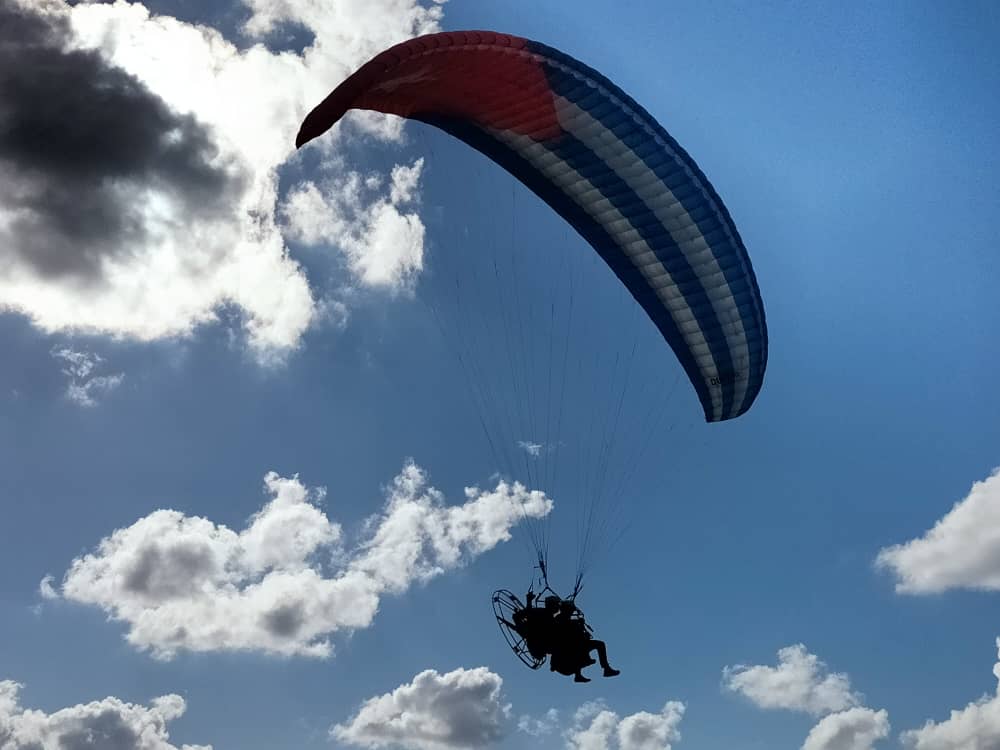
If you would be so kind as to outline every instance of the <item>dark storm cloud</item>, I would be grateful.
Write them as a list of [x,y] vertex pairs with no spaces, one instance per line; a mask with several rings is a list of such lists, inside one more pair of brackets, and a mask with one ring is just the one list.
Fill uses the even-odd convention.
[[25,261],[35,273],[49,278],[71,276],[90,281],[100,276],[102,259],[137,250],[147,235],[137,196],[148,187],[170,196],[181,208],[179,220],[221,213],[231,206],[242,179],[233,168],[217,165],[217,150],[208,131],[191,116],[177,114],[133,76],[107,63],[95,52],[69,49],[70,32],[65,20],[20,8],[10,0],[0,0],[0,210],[9,216],[9,225],[0,231],[0,259]]

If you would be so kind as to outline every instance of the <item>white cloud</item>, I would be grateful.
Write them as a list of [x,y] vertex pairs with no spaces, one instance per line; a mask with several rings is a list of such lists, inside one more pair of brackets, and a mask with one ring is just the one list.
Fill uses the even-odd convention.
[[38,710],[24,709],[19,702],[20,683],[0,680],[0,747],[4,750],[84,750],[91,747],[106,750],[212,750],[210,745],[175,745],[170,743],[166,724],[182,715],[187,708],[182,696],[172,694],[155,698],[149,707],[124,702],[114,697],[62,709],[50,714]]
[[672,701],[667,703],[659,713],[640,712],[626,716],[618,725],[619,750],[670,750],[672,743],[680,740],[680,733],[677,728],[683,716],[685,707],[683,703]]
[[614,739],[615,730],[619,723],[619,717],[614,711],[598,706],[603,704],[587,704],[576,712],[573,725],[565,734],[567,748],[571,750],[610,750]]
[[53,600],[51,599],[56,599],[60,596],[53,585],[54,579],[52,575],[45,575],[39,584],[39,595],[44,599]]
[[314,182],[306,182],[290,192],[283,210],[289,236],[307,245],[332,243],[342,252],[353,274],[364,284],[396,291],[408,289],[416,275],[423,267],[424,227],[417,213],[401,210],[415,202],[424,160],[419,158],[411,166],[397,165],[392,171],[388,195],[378,195],[379,182],[352,171],[319,187]]
[[96,376],[82,383],[70,383],[67,389],[67,397],[82,406],[91,407],[97,404],[96,398],[98,394],[105,394],[120,386],[124,379],[124,372],[111,375]]
[[780,649],[778,653],[779,663],[777,667],[762,665],[725,667],[723,671],[723,684],[726,689],[742,694],[761,709],[788,709],[802,711],[815,715],[844,710],[856,706],[861,698],[851,690],[848,675],[840,673],[827,673],[825,664],[816,656],[808,652],[803,644],[798,644]]
[[911,594],[930,594],[958,588],[1000,590],[1000,469],[995,469],[987,479],[974,483],[968,495],[960,501],[922,537],[882,549],[877,556],[876,565],[892,571],[897,579],[896,592]]
[[326,657],[332,654],[331,633],[370,626],[383,594],[403,592],[415,582],[428,580],[509,539],[511,528],[525,517],[543,517],[553,505],[543,494],[500,481],[493,491],[466,488],[464,504],[448,506],[420,468],[409,461],[388,489],[384,509],[368,521],[365,538],[355,547],[344,548],[341,528],[317,507],[323,491],[309,491],[298,479],[269,474],[264,478],[270,500],[241,531],[172,510],[158,510],[103,539],[94,552],[74,560],[60,588],[65,599],[99,606],[114,619],[128,623],[128,642],[161,658],[170,658],[179,650],[199,651],[253,649],[275,654]]
[[681,738],[678,727],[685,711],[685,704],[675,701],[668,701],[658,714],[642,711],[620,718],[618,714],[606,708],[602,701],[585,703],[574,715],[573,726],[564,733],[569,750],[670,750]]
[[[46,332],[77,331],[145,340],[188,335],[199,325],[212,322],[223,305],[239,310],[250,346],[263,358],[279,357],[296,346],[316,315],[316,303],[302,268],[290,258],[275,220],[278,200],[278,169],[294,152],[294,134],[303,115],[352,71],[378,51],[411,36],[437,30],[442,13],[440,3],[415,0],[343,0],[334,4],[300,0],[245,0],[252,12],[245,31],[261,35],[284,23],[300,23],[316,36],[303,52],[271,52],[259,43],[240,49],[214,29],[151,13],[138,2],[68,3],[61,0],[15,0],[0,26],[9,31],[0,47],[14,62],[0,62],[3,75],[17,85],[4,87],[5,122],[15,122],[0,140],[0,166],[6,175],[0,189],[0,245],[6,249],[0,269],[0,309],[20,311]],[[416,176],[403,167],[387,200],[362,209],[348,229],[355,238],[353,264],[363,283],[386,285],[421,268],[423,227],[416,215],[398,213],[396,206],[415,202]],[[384,138],[400,137],[400,120],[368,114],[351,118],[357,125]],[[54,158],[51,138],[14,142],[10,134],[43,133],[60,128],[73,121],[74,138],[57,141],[67,154]],[[329,152],[339,136],[339,128],[316,147]],[[38,104],[58,100],[58,109]]]
[[871,750],[876,742],[888,736],[890,727],[886,710],[878,711],[859,705],[863,697],[851,689],[849,677],[842,673],[829,673],[824,663],[801,643],[778,650],[778,665],[774,667],[764,665],[725,667],[723,671],[723,687],[741,694],[760,708],[802,711],[822,718],[813,726],[802,746],[802,750]]
[[66,397],[81,406],[88,407],[96,406],[98,397],[106,394],[121,385],[125,377],[124,372],[105,375],[94,375],[94,370],[104,361],[99,355],[64,347],[52,349],[51,356],[64,362],[63,372],[69,379],[66,392]]
[[551,708],[541,717],[536,717],[529,715],[523,715],[519,717],[517,725],[518,730],[536,738],[550,734],[558,728],[559,724],[559,715],[557,709]]
[[54,358],[63,360],[64,364],[63,373],[76,380],[86,380],[98,364],[103,361],[99,355],[83,352],[75,351],[69,348],[54,348],[50,353]]
[[321,321],[336,329],[341,330],[346,328],[350,315],[350,311],[346,303],[341,300],[330,298],[326,298],[319,301],[317,305],[317,316],[316,320]]
[[533,457],[538,457],[541,453],[541,451],[544,446],[541,444],[528,441],[518,441],[517,446]]
[[264,35],[283,23],[297,23],[313,31],[317,37],[312,50],[307,51],[307,59],[322,68],[328,80],[312,84],[322,96],[327,94],[332,80],[337,81],[379,51],[410,36],[429,33],[438,29],[444,0],[434,0],[428,3],[417,3],[410,0],[340,0],[336,3],[317,3],[311,0],[242,0],[253,14],[246,24],[247,33]]
[[331,736],[341,741],[368,748],[377,748],[393,746],[418,750],[457,750],[461,748],[480,748],[499,740],[502,736],[509,709],[501,700],[502,678],[484,667],[472,669],[459,669],[443,674],[428,669],[415,676],[411,682],[400,686],[390,693],[368,699],[348,722],[331,727]]
[[862,707],[855,707],[830,714],[821,719],[811,730],[802,746],[802,750],[872,750],[874,743],[888,736],[890,729],[887,712],[883,710],[877,711]]
[[[1000,683],[995,694],[987,695],[959,710],[952,710],[948,719],[940,722],[927,721],[923,727],[901,733],[903,745],[914,750],[990,750],[1000,747]],[[1000,662],[993,667],[993,673],[1000,682]],[[995,643],[1000,652],[1000,637]]]

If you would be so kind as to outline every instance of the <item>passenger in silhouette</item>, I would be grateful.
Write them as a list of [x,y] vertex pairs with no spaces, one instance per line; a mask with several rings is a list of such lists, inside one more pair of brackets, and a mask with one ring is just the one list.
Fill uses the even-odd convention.
[[586,623],[582,613],[571,600],[558,602],[558,610],[554,617],[554,632],[551,667],[555,671],[568,675],[573,674],[575,682],[590,682],[589,678],[582,675],[582,668],[595,664],[590,655],[595,649],[605,677],[617,676],[620,672],[609,665],[605,642],[591,638],[592,632]]
[[514,622],[517,631],[525,640],[526,646],[533,657],[539,660],[550,654],[550,669],[568,676],[573,675],[575,682],[590,682],[589,678],[583,676],[582,669],[595,663],[589,654],[596,649],[605,677],[612,677],[621,673],[609,665],[605,642],[591,638],[591,632],[580,611],[572,601],[564,601],[554,595],[546,597],[544,607],[535,606],[535,595],[529,591],[526,597],[527,606],[514,614]]

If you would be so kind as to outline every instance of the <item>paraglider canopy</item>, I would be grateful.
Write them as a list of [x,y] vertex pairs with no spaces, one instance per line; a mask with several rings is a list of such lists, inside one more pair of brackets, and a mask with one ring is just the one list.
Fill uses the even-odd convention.
[[732,219],[715,190],[693,160],[652,116],[607,78],[572,57],[536,41],[488,31],[456,31],[417,37],[380,53],[342,83],[304,119],[295,144],[301,146],[328,130],[350,109],[373,110],[419,120],[446,131],[499,163],[553,208],[585,238],[629,290],[675,352],[697,394],[708,422],[731,419],[748,411],[762,386],[767,357],[767,334],[763,306],[750,260]]

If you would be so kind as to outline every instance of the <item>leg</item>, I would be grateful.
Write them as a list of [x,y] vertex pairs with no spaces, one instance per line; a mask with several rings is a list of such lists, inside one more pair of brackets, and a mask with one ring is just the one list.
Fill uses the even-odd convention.
[[590,651],[596,650],[598,652],[599,662],[602,668],[606,669],[610,668],[607,657],[606,645],[603,641],[597,640],[590,640],[587,645],[588,655]]
[[597,640],[590,640],[587,645],[588,650],[597,650],[599,659],[605,677],[611,677],[620,674],[619,670],[612,669],[608,661],[606,647],[603,641]]

